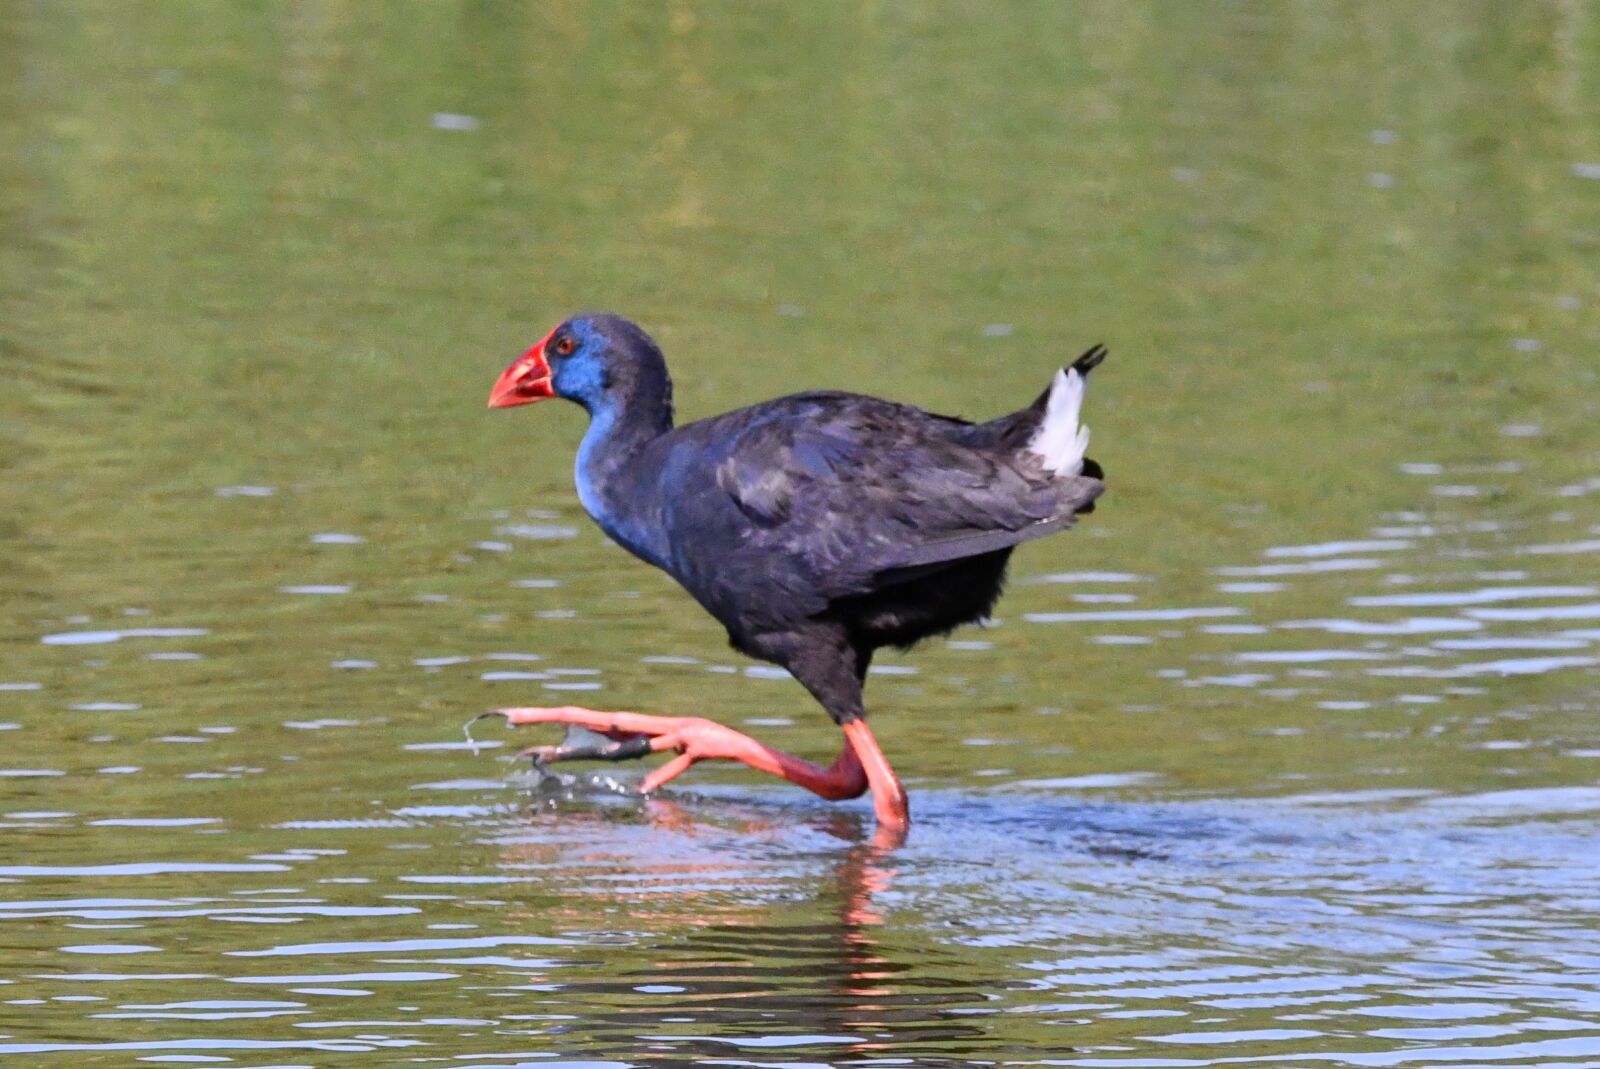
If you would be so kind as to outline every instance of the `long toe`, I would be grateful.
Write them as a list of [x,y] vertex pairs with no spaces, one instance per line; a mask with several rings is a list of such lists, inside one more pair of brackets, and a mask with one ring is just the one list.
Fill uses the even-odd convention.
[[628,712],[599,711],[575,706],[557,707],[514,707],[497,709],[485,715],[499,715],[512,725],[558,723],[580,726],[612,738],[624,738],[635,735],[657,736],[678,729],[688,718],[659,716]]

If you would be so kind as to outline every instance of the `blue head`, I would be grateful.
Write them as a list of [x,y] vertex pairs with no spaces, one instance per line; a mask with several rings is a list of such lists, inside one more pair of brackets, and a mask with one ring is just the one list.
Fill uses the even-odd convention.
[[491,392],[489,408],[509,407],[557,396],[580,404],[593,415],[612,412],[637,402],[651,407],[671,422],[671,388],[661,351],[643,330],[626,319],[610,314],[586,314],[568,318],[505,370]]

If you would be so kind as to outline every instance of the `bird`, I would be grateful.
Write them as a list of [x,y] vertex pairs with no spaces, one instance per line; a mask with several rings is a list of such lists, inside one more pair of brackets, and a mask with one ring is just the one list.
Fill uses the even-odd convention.
[[827,767],[787,754],[710,719],[566,707],[495,709],[511,725],[551,723],[586,729],[604,741],[531,748],[540,761],[591,759],[622,760],[670,751],[675,755],[643,778],[639,793],[649,794],[703,760],[728,759],[780,777],[831,801],[856,798],[870,790],[878,827],[903,830],[911,823],[907,795],[867,724],[863,687],[875,652],[885,646],[903,648],[987,617],[1002,591],[1008,561],[1016,545],[1064,530],[1092,509],[1105,488],[1103,468],[1086,454],[1090,434],[1080,419],[1088,375],[1108,354],[1099,344],[1054,374],[1045,390],[1028,406],[982,423],[931,413],[911,405],[850,392],[816,391],[793,394],[683,425],[675,425],[672,384],[662,350],[642,327],[614,313],[585,313],[565,319],[506,368],[492,387],[487,407],[497,410],[559,397],[585,408],[590,420],[575,455],[575,490],[584,510],[613,542],[668,574],[725,628],[733,649],[788,670],[844,732],[840,755]]

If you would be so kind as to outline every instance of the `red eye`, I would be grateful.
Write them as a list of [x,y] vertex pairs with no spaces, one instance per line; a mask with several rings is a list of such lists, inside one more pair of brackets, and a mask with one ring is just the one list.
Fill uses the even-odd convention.
[[558,355],[567,356],[574,351],[576,346],[572,336],[564,336],[556,342],[555,349]]

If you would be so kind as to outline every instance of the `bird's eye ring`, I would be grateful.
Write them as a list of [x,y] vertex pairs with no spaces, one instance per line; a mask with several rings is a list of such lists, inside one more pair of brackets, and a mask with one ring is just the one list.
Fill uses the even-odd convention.
[[557,340],[555,347],[557,354],[563,356],[568,356],[575,350],[576,346],[574,340],[571,336],[565,336]]

